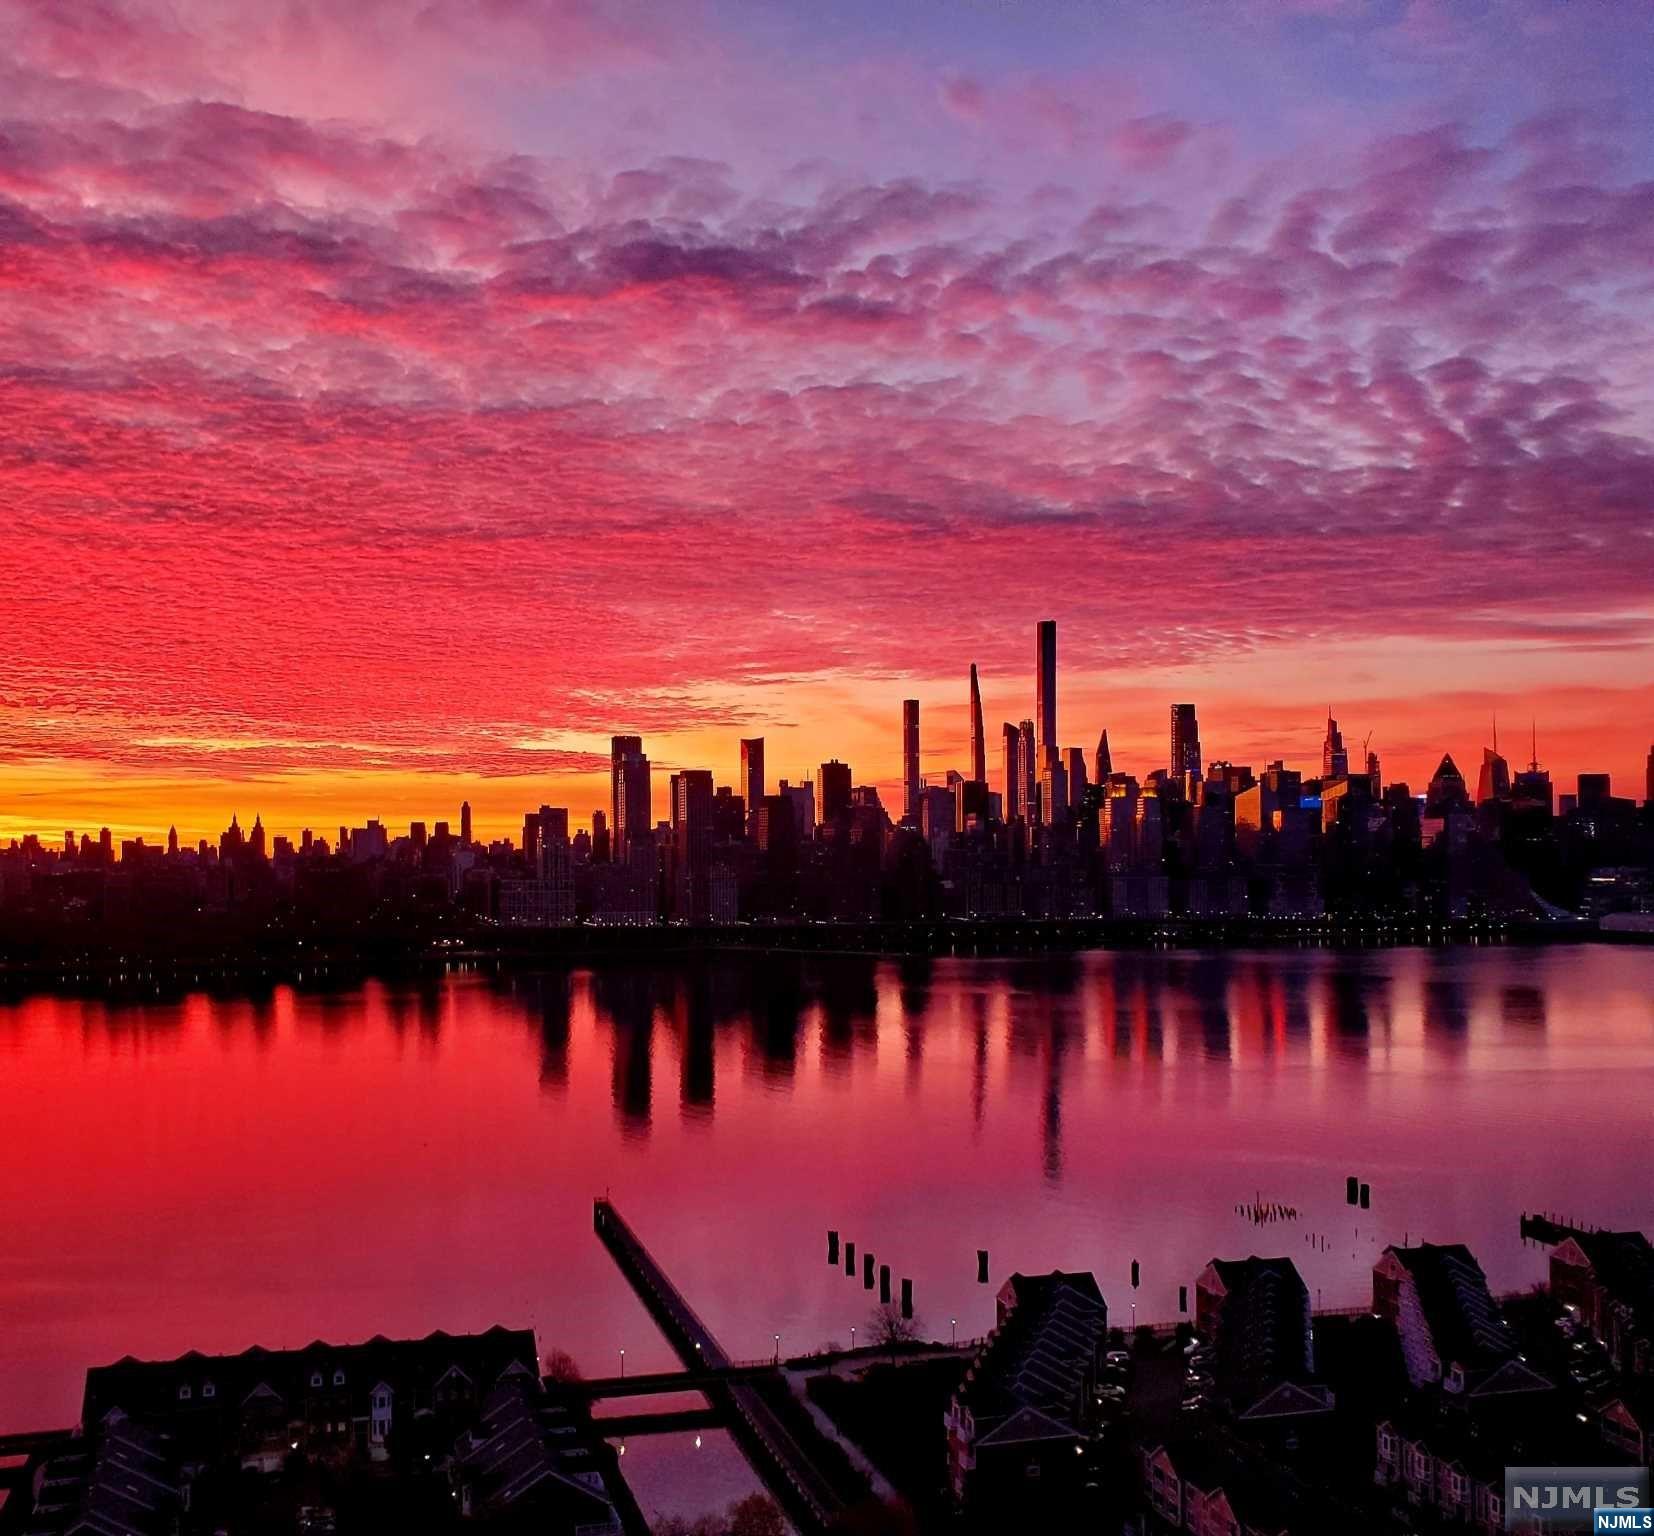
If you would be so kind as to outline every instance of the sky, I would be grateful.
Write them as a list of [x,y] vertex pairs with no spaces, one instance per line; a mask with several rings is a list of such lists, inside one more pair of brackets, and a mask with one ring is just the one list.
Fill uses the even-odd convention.
[[1059,621],[1062,741],[1091,749],[1106,725],[1120,770],[1164,765],[1170,702],[1195,700],[1207,759],[1317,765],[1326,712],[1418,790],[1445,750],[1471,775],[1497,719],[1502,750],[1525,763],[1531,733],[1560,786],[1597,769],[1640,798],[1654,714],[1654,8],[1605,0],[1156,0],[617,0],[0,0],[0,832],[215,835],[233,812],[280,830],[475,814],[479,833],[506,833],[535,804],[605,805],[608,735],[638,732],[659,769],[710,767],[733,783],[740,736],[765,735],[772,781],[838,755],[867,783],[900,783],[900,700],[921,699],[925,772],[968,765],[967,665],[980,664],[989,732],[1033,714],[1035,621]]

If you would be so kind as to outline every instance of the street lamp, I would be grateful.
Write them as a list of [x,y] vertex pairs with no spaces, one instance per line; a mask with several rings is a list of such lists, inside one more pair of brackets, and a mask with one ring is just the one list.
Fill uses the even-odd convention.
[[952,1333],[952,1342],[956,1347],[957,1341],[957,1320],[950,1317],[950,1329]]
[[856,1328],[852,1325],[850,1329],[850,1349],[853,1353],[855,1349],[855,1340]]
[[781,1336],[778,1333],[774,1335],[775,1347],[775,1362],[778,1367],[779,1361],[779,1345]]
[[624,1348],[619,1349],[620,1369],[620,1374],[623,1379],[625,1376],[625,1362],[626,1352]]

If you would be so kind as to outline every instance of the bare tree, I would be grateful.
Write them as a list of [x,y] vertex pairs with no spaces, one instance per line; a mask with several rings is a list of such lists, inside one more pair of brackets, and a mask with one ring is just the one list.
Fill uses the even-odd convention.
[[583,1380],[583,1375],[573,1357],[567,1352],[557,1347],[547,1351],[544,1360],[544,1378],[556,1383],[567,1384],[577,1383]]
[[893,1348],[897,1345],[912,1342],[921,1337],[919,1319],[904,1317],[900,1307],[893,1301],[873,1307],[869,1317],[869,1334],[872,1344]]

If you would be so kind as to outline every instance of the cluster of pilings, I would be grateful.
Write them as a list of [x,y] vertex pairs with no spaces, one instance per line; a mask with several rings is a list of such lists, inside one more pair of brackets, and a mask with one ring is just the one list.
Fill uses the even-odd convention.
[[[864,1290],[871,1292],[875,1287],[875,1273],[880,1305],[889,1305],[892,1299],[892,1276],[889,1264],[875,1264],[875,1255],[870,1251],[864,1251],[861,1256],[860,1274]],[[845,1276],[854,1277],[858,1274],[856,1244],[852,1241],[841,1242],[838,1229],[829,1229],[827,1236],[827,1263],[836,1268],[842,1262]],[[913,1280],[903,1277],[900,1285],[901,1313],[904,1319],[911,1320],[913,1316]]]

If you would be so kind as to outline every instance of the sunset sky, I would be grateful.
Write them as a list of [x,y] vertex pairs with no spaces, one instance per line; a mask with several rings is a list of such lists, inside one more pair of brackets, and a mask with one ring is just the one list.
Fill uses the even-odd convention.
[[659,770],[703,765],[734,781],[739,736],[765,734],[772,781],[838,755],[866,782],[900,782],[900,699],[922,699],[926,772],[967,765],[967,664],[980,664],[989,731],[1033,713],[1034,622],[1059,621],[1062,740],[1090,750],[1106,724],[1121,769],[1164,766],[1169,702],[1195,700],[1207,758],[1316,764],[1326,708],[1418,790],[1444,749],[1471,775],[1496,711],[1507,756],[1525,761],[1530,718],[1560,790],[1594,769],[1640,799],[1654,713],[1654,13],[1633,0],[1234,0],[796,0],[562,4],[547,0],[0,0],[0,831],[215,834],[233,811],[275,829],[449,817],[469,797],[482,833],[512,831],[533,804],[604,805],[609,733],[640,732]]

